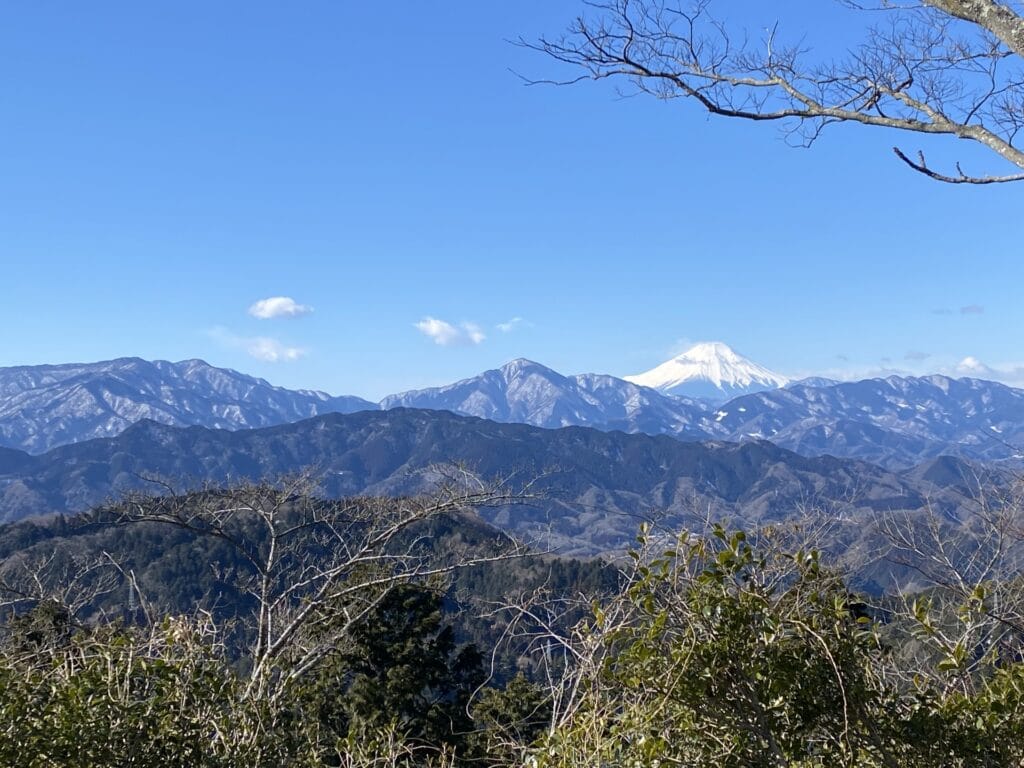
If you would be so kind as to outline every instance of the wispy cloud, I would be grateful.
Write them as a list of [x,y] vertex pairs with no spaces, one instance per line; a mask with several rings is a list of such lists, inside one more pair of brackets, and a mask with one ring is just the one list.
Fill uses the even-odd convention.
[[479,345],[486,339],[486,335],[478,325],[471,322],[464,322],[457,325],[427,315],[413,326],[439,346]]
[[797,379],[812,376],[818,376],[845,381],[855,381],[873,378],[882,378],[893,375],[904,376],[918,376],[934,373],[956,378],[966,377],[1000,382],[1013,387],[1024,388],[1024,363],[1002,363],[989,365],[975,356],[967,356],[956,362],[948,362],[944,364],[936,364],[929,370],[922,370],[920,364],[924,359],[935,360],[935,356],[926,354],[921,357],[913,357],[911,352],[905,357],[911,363],[906,367],[894,366],[884,357],[881,365],[850,366],[836,367],[824,370],[799,372],[792,377]]
[[300,348],[286,345],[275,339],[267,337],[254,337],[246,340],[246,351],[252,358],[272,363],[294,361],[304,356],[306,351]]
[[984,379],[998,381],[1016,387],[1024,387],[1024,364],[1018,363],[1005,363],[993,365],[989,365],[974,356],[967,356],[954,365],[943,368],[942,373],[951,376]]
[[287,344],[275,338],[263,336],[240,336],[225,328],[217,327],[208,331],[208,335],[223,346],[230,348],[244,350],[250,357],[263,362],[274,363],[295,361],[308,354],[305,349]]
[[963,305],[956,311],[950,308],[946,307],[935,308],[931,310],[931,314],[943,316],[951,316],[958,313],[961,315],[980,315],[985,313],[985,307],[978,304]]
[[293,298],[285,296],[276,296],[258,300],[249,307],[248,314],[258,319],[294,318],[312,313],[313,307],[298,303]]
[[[804,369],[788,374],[790,378],[796,380],[813,377],[832,379],[839,381],[857,381],[875,378],[883,378],[894,375],[903,376],[915,375],[912,371],[891,364],[884,357],[880,364],[868,364],[864,365],[850,364],[829,367],[822,369]],[[843,362],[849,364],[848,360]]]
[[920,362],[928,359],[931,355],[922,351],[910,350],[904,356],[904,360]]
[[497,330],[503,333],[509,333],[520,327],[528,325],[528,323],[522,317],[516,316],[505,322],[499,323],[495,326]]

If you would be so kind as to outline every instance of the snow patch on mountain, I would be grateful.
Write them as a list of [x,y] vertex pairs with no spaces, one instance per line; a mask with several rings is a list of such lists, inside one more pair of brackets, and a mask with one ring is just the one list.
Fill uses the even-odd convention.
[[723,342],[701,342],[674,358],[646,372],[624,377],[626,381],[642,386],[653,388],[665,394],[721,400],[751,393],[785,387],[790,380],[740,355]]

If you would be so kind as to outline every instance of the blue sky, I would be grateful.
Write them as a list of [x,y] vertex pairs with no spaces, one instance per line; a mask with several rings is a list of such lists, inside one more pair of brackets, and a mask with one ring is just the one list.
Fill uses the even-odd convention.
[[[637,373],[660,362],[692,340],[718,339],[782,373],[950,370],[967,355],[1009,371],[1022,363],[1024,259],[1020,230],[1024,185],[966,189],[932,183],[900,166],[890,147],[926,148],[933,163],[960,156],[982,167],[988,158],[964,145],[838,126],[810,151],[788,148],[775,127],[708,118],[689,103],[620,98],[609,84],[526,88],[510,69],[541,78],[560,74],[550,62],[505,41],[560,31],[580,8],[574,0],[489,3],[190,2],[10,3],[0,9],[0,288],[0,365],[96,360],[120,356],[172,359],[199,357],[286,385],[368,396],[455,380],[522,355],[567,372]],[[828,3],[747,4],[756,25],[774,21],[825,49],[839,17]],[[260,299],[284,296],[310,311],[262,320],[247,311]]]

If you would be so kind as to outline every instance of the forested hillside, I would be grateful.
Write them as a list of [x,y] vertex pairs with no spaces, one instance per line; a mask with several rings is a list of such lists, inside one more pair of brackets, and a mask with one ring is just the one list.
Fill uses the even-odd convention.
[[783,525],[745,532],[714,526],[669,537],[644,524],[630,555],[614,562],[568,560],[527,550],[471,513],[476,506],[515,507],[521,495],[488,485],[447,486],[421,497],[327,501],[307,495],[307,480],[295,479],[174,496],[131,496],[77,519],[17,523],[0,530],[0,683],[0,761],[10,766],[474,766],[684,765],[703,766],[1008,766],[1020,763],[1024,731],[1024,609],[1015,562],[1020,550],[1020,506],[997,505],[945,565],[898,519],[892,519],[890,555],[915,566],[926,581],[913,590],[876,597],[856,594],[803,527]]

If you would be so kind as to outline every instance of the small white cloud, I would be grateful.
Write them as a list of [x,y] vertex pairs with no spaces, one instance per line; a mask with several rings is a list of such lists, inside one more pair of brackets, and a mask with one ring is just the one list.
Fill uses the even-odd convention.
[[222,327],[217,327],[208,331],[207,335],[225,347],[244,350],[250,357],[265,362],[275,363],[295,361],[306,355],[306,350],[298,347],[288,345],[274,338],[261,336],[253,337],[240,336]]
[[960,361],[955,368],[956,372],[966,375],[980,375],[993,373],[992,369],[983,363],[977,358],[973,356],[967,356]]
[[516,328],[527,325],[526,321],[522,317],[516,316],[506,322],[498,323],[496,326],[497,330],[503,333],[509,333],[515,330]]
[[437,344],[443,346],[451,345],[457,342],[461,335],[459,329],[448,322],[428,316],[415,324],[415,327],[422,333],[430,338]]
[[294,318],[312,313],[313,309],[311,306],[300,304],[290,297],[282,296],[264,298],[257,301],[249,307],[248,314],[258,319]]
[[975,304],[960,307],[960,315],[977,315],[984,314],[985,310],[983,306]]
[[245,349],[250,356],[258,360],[272,363],[296,361],[307,353],[303,349],[286,345],[275,339],[267,337],[254,337],[245,340]]
[[476,345],[482,343],[486,338],[486,336],[480,327],[473,323],[463,323],[461,327],[467,338],[472,344]]
[[421,321],[414,324],[415,328],[428,337],[436,344],[442,346],[477,345],[481,343],[486,339],[486,335],[477,324],[469,322],[464,322],[457,326],[443,320],[426,315]]
[[1024,386],[1024,366],[1020,363],[1002,363],[991,366],[974,356],[967,356],[954,365],[941,369],[941,373],[953,377],[964,377],[996,381],[1015,387]]

